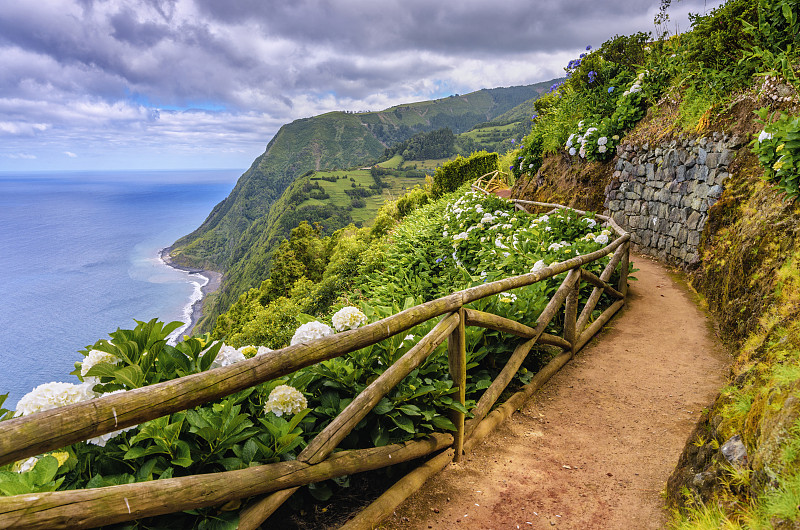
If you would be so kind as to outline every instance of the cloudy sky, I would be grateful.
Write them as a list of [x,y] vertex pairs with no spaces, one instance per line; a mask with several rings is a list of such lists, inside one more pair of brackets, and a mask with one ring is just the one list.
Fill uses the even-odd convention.
[[[227,168],[247,168],[283,123],[333,110],[380,110],[392,105],[492,87],[528,84],[561,76],[565,64],[590,45],[596,47],[617,34],[651,31],[660,0],[605,1],[601,0],[460,0],[452,2],[425,0],[0,0],[0,170]],[[672,0],[670,31],[688,29],[687,13],[704,13],[719,5],[720,1]]]

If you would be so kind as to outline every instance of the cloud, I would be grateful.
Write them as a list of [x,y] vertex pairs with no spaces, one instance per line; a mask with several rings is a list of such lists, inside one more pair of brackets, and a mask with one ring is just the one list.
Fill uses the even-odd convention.
[[64,153],[67,157],[72,158],[77,158],[78,155],[69,151],[64,151]]
[[[397,104],[491,87],[533,83],[561,76],[566,62],[590,44],[596,47],[616,34],[651,31],[659,0],[633,0],[615,3],[579,0],[557,2],[464,0],[460,2],[335,0],[298,0],[290,2],[191,0],[44,0],[40,2],[0,2],[0,136],[0,153],[35,152],[45,159],[46,153],[81,152],[81,161],[90,161],[92,151],[113,159],[114,150],[140,148],[143,156],[161,161],[163,142],[173,142],[176,150],[219,152],[221,161],[233,160],[229,153],[242,152],[238,163],[246,167],[283,123],[332,110],[376,110]],[[685,11],[702,12],[721,3],[684,0],[673,5],[673,23],[688,28]]]

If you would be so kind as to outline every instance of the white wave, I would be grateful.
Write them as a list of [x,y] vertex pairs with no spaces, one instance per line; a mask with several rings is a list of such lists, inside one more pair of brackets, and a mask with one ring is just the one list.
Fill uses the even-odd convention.
[[191,324],[192,320],[194,305],[203,298],[203,287],[209,283],[210,278],[201,273],[185,271],[171,266],[161,257],[161,251],[159,250],[157,259],[165,266],[186,275],[188,281],[194,288],[187,302],[183,308],[180,320],[184,324],[169,335],[166,342],[171,345],[175,345]]

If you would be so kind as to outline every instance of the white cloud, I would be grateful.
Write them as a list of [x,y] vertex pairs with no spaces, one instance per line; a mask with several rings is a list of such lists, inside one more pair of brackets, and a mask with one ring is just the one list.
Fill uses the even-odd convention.
[[72,158],[77,158],[78,154],[77,156],[75,153],[68,151],[64,151],[64,153],[67,157]]
[[[626,2],[507,0],[501,3],[470,0],[454,3],[435,3],[424,0],[367,0],[219,3],[213,0],[42,0],[38,2],[0,2],[0,134],[0,154],[35,153],[41,161],[53,153],[80,152],[82,162],[91,163],[93,155],[125,165],[132,162],[113,153],[137,153],[135,163],[161,163],[169,158],[167,143],[175,153],[200,153],[246,168],[283,123],[333,110],[378,110],[397,104],[490,87],[534,83],[562,75],[564,65],[588,44],[596,47],[616,34],[651,31],[660,0],[633,0]],[[673,3],[672,24],[688,29],[686,11],[703,12],[721,3],[687,0]]]

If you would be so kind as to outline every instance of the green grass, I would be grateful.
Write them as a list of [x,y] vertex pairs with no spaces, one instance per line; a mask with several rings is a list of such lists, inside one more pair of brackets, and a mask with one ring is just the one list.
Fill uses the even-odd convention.
[[[346,194],[346,190],[353,189],[352,183],[363,188],[367,188],[375,183],[369,170],[360,169],[352,170],[320,171],[315,173],[308,178],[320,185],[330,196],[327,200],[307,199],[297,206],[320,206],[330,203],[346,209],[351,203],[351,198]],[[369,225],[377,214],[378,210],[386,200],[394,200],[405,194],[407,189],[423,185],[425,181],[424,177],[414,177],[385,175],[382,180],[390,186],[384,189],[381,194],[363,198],[367,205],[362,208],[355,208],[350,212],[354,222]],[[395,169],[402,165],[402,157],[398,155],[392,159],[382,164],[382,167],[392,168],[384,164],[390,164]],[[326,181],[323,177],[337,177],[335,182]]]
[[478,142],[492,141],[494,136],[501,136],[505,138],[518,127],[517,123],[510,123],[504,125],[483,127],[472,130],[461,134],[460,136],[471,138]]
[[402,165],[404,161],[403,157],[399,154],[394,156],[390,159],[386,161],[377,164],[381,167],[389,169],[399,169]]
[[[314,173],[310,178],[321,186],[331,197],[324,201],[312,199],[308,199],[298,206],[313,205],[320,205],[326,203],[331,203],[337,206],[345,207],[350,204],[351,199],[344,191],[353,188],[352,184],[366,188],[375,183],[369,170],[359,169],[349,170],[323,171]],[[334,177],[338,179],[334,182],[330,182],[322,179],[322,177]]]

